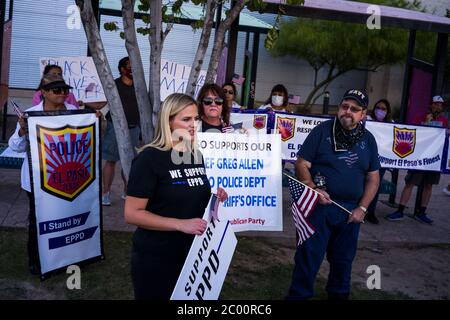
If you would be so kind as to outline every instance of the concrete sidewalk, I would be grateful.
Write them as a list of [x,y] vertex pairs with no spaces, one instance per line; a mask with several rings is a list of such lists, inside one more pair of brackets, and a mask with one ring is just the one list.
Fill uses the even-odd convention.
[[[433,194],[427,212],[434,221],[434,225],[426,225],[408,217],[403,221],[393,222],[388,221],[382,218],[395,210],[379,201],[376,214],[381,223],[377,225],[366,223],[361,227],[360,241],[379,242],[429,243],[450,243],[450,197],[442,193],[442,189],[450,183],[450,175],[441,175],[441,183],[433,188]],[[0,226],[15,227],[27,227],[28,201],[26,194],[20,187],[20,170],[14,169],[0,169]],[[117,166],[112,191],[112,206],[103,206],[103,224],[104,230],[133,231],[136,227],[125,224],[123,217],[123,208],[124,202],[121,198],[123,187],[120,175],[119,166]],[[239,234],[251,236],[267,236],[272,237],[295,238],[295,231],[292,221],[289,203],[289,194],[287,188],[283,188],[283,232],[244,232]],[[397,203],[404,185],[404,179],[405,171],[401,171],[399,177],[399,184],[397,190]],[[406,214],[411,215],[413,210],[416,191],[416,187],[406,209]],[[382,195],[379,200],[388,200],[388,195]],[[386,174],[386,178],[390,180],[390,175]]]

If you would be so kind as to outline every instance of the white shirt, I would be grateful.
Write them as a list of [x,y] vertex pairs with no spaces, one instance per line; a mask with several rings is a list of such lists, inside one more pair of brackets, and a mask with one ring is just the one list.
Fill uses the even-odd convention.
[[[22,153],[26,153],[26,146],[27,148],[26,139],[26,135],[20,136],[19,135],[20,126],[17,122],[15,133],[9,138],[8,144],[11,149],[16,152]],[[31,193],[30,179],[28,158],[26,154],[21,168],[21,188],[27,191]],[[27,111],[43,111],[43,101],[41,103],[26,110]],[[65,102],[66,110],[79,110],[76,106],[69,104]]]
[[272,105],[269,103],[270,104],[263,105],[258,108],[258,110],[265,110],[269,109],[270,111],[279,112],[283,112],[287,113],[288,112],[285,108],[278,110],[273,109]]

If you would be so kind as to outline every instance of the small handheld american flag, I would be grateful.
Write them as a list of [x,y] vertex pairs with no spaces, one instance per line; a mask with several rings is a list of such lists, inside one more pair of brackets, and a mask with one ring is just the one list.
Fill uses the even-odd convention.
[[218,218],[218,211],[220,202],[216,194],[212,194],[212,198],[211,199],[209,216],[210,220],[212,218],[215,220],[221,221]]
[[289,177],[288,181],[288,185],[292,200],[291,206],[294,222],[298,236],[299,241],[298,244],[299,245],[305,241],[315,233],[315,229],[308,221],[308,216],[312,213],[319,198],[319,194],[310,188],[305,186],[300,183]]
[[23,113],[18,105],[11,99],[10,100],[13,106],[13,108],[16,114],[20,117],[24,117],[24,113]]

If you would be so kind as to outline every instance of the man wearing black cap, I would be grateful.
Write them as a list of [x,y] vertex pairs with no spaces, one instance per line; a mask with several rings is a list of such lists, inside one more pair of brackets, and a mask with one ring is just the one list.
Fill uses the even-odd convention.
[[[79,109],[75,106],[67,103],[65,101],[72,87],[66,84],[62,76],[55,74],[48,74],[43,77],[42,82],[41,91],[43,99],[39,104],[27,109],[27,111],[43,111],[74,110]],[[25,157],[22,165],[21,174],[21,186],[26,192],[29,199],[29,214],[28,237],[28,255],[29,269],[30,273],[36,275],[40,274],[40,264],[38,250],[38,245],[34,197],[31,189],[29,172],[28,157]],[[15,132],[10,138],[8,144],[13,151],[21,153],[26,152],[25,120],[21,117],[19,117]]]
[[[298,246],[295,256],[295,266],[288,299],[307,299],[313,296],[315,278],[326,253],[330,268],[326,290],[330,299],[347,299],[349,295],[352,263],[356,253],[359,228],[364,219],[367,208],[376,194],[379,184],[379,170],[380,166],[376,142],[372,134],[361,125],[361,120],[367,115],[368,95],[362,90],[353,89],[346,92],[338,108],[338,113],[334,120],[326,121],[315,127],[308,136],[298,153],[296,164],[296,175],[299,180],[319,193],[319,202],[308,218],[308,222],[314,230],[314,234]],[[351,215],[330,202],[331,199],[351,212]]]

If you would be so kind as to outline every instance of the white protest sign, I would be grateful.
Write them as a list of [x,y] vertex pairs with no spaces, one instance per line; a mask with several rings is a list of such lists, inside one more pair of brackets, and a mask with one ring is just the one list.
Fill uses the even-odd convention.
[[55,64],[61,67],[64,79],[67,84],[74,88],[70,90],[74,95],[77,101],[80,100],[84,102],[93,102],[106,101],[106,99],[102,85],[95,66],[92,57],[77,56],[79,57],[44,57],[40,58],[40,72],[43,73],[45,66],[49,64],[51,65]]
[[200,236],[195,236],[194,240],[187,257],[171,297],[171,300],[217,300],[220,294],[222,286],[234,253],[237,244],[237,240],[229,221],[226,219],[217,220],[211,219],[209,212],[213,205],[211,199],[202,219],[209,221],[206,231]]
[[230,120],[233,125],[242,124],[242,128],[246,130],[247,132],[252,134],[255,133],[266,133],[267,128],[268,114],[240,113],[230,113]]
[[314,127],[323,122],[329,120],[329,118],[284,114],[276,114],[275,123],[275,130],[281,134],[282,160],[296,160],[298,151],[308,135]]
[[384,123],[373,121],[366,121],[366,127],[374,136],[377,143],[380,163],[382,167],[387,168],[410,169],[436,171],[440,171],[443,157],[443,150],[446,137],[446,129],[442,128],[389,123]]
[[[187,88],[188,81],[191,68],[190,66],[176,63],[165,59],[161,59],[161,72],[160,95],[161,101],[164,101],[170,94],[175,93],[185,93]],[[206,71],[201,70],[197,80],[197,84],[194,97],[197,97],[197,95],[202,86],[204,85],[206,77]]]
[[31,160],[32,185],[35,201],[38,241],[41,270],[43,274],[56,269],[102,255],[101,240],[100,203],[99,154],[99,120],[94,113],[80,113],[83,111],[64,111],[57,114],[51,115],[29,112],[28,122],[29,134],[29,156]]
[[263,231],[282,231],[282,200],[281,149],[280,136],[276,134],[260,134],[256,135],[212,133],[198,133],[198,142],[205,161],[205,166],[210,183],[213,190],[222,187],[228,193],[228,197],[220,211],[220,218],[230,220],[235,232],[240,231],[258,230]]

